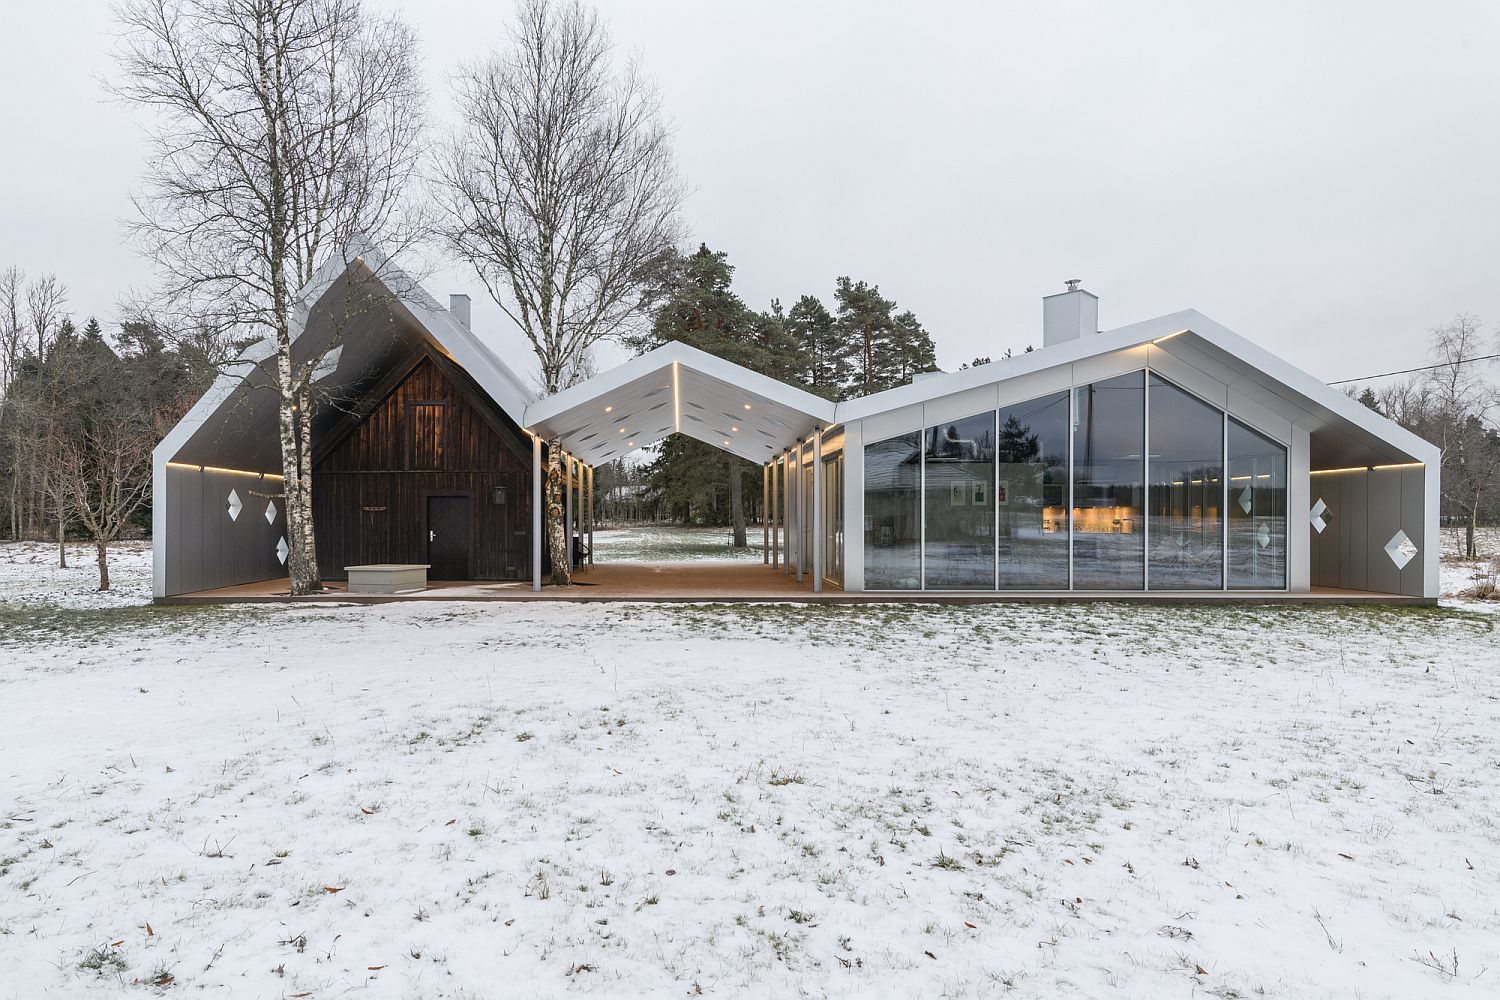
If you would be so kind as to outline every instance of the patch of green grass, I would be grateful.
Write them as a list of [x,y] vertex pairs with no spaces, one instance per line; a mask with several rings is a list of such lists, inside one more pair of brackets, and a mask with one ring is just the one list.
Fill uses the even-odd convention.
[[222,634],[226,621],[241,625],[274,613],[276,609],[244,605],[192,605],[184,606],[144,605],[131,607],[79,609],[44,603],[20,604],[0,601],[0,648],[48,645],[59,643],[105,643],[121,638],[166,633],[202,638]]
[[78,965],[79,969],[85,972],[90,972],[101,978],[123,974],[129,966],[121,953],[106,944],[87,949],[80,958]]

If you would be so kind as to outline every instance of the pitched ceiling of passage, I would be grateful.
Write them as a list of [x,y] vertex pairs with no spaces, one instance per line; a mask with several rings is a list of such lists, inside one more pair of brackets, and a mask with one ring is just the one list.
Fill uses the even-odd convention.
[[833,421],[834,403],[693,348],[674,342],[528,407],[525,425],[542,438],[560,437],[564,449],[591,465],[607,462],[679,432],[756,463],[765,462]]

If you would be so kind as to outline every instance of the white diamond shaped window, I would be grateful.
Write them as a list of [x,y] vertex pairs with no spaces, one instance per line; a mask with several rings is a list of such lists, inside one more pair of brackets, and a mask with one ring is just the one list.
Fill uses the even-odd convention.
[[320,359],[314,369],[312,377],[313,381],[320,381],[333,374],[337,369],[341,357],[343,344],[340,344],[329,351]]
[[1255,537],[1259,547],[1264,548],[1271,542],[1271,535],[1268,527],[1263,522],[1258,528]]
[[226,509],[231,521],[236,521],[242,509],[242,503],[236,491],[232,489],[227,496]]
[[290,549],[284,536],[279,540],[276,550],[278,560],[281,564],[285,564]]
[[273,501],[269,501],[265,513],[265,518],[269,524],[274,525],[277,514],[277,508]]
[[1324,515],[1329,511],[1326,504],[1320,497],[1309,512],[1309,521],[1311,525],[1317,532],[1321,534],[1327,526],[1327,520]]
[[1247,514],[1251,512],[1253,504],[1253,488],[1247,485],[1241,493],[1238,499],[1238,502],[1242,509]]
[[1398,530],[1386,544],[1385,551],[1397,568],[1402,569],[1418,554],[1419,550],[1417,546],[1402,530]]

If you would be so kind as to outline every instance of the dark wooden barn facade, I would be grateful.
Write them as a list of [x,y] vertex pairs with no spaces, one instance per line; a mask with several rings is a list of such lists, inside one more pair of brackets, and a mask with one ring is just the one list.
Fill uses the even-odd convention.
[[324,579],[346,579],[345,566],[378,563],[429,563],[431,580],[520,580],[531,578],[531,441],[462,369],[436,351],[424,348],[400,365],[327,435],[314,457],[314,510],[319,566]]

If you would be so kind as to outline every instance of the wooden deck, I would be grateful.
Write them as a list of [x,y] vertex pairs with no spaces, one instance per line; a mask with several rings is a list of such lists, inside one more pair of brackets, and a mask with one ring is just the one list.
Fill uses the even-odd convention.
[[821,593],[813,593],[809,574],[800,585],[793,576],[760,563],[612,563],[575,574],[575,585],[561,588],[545,586],[539,594],[532,591],[530,582],[430,581],[427,591],[395,595],[348,594],[342,582],[331,582],[323,593],[292,598],[287,578],[157,599],[162,604],[281,603],[331,603],[370,604],[404,601],[526,602],[531,601],[601,602],[827,603],[832,604],[892,603],[1063,603],[1096,601],[1201,604],[1228,603],[1421,605],[1437,603],[1423,598],[1324,588],[1297,594],[1271,591],[1141,592],[880,592],[846,593],[830,586]]

